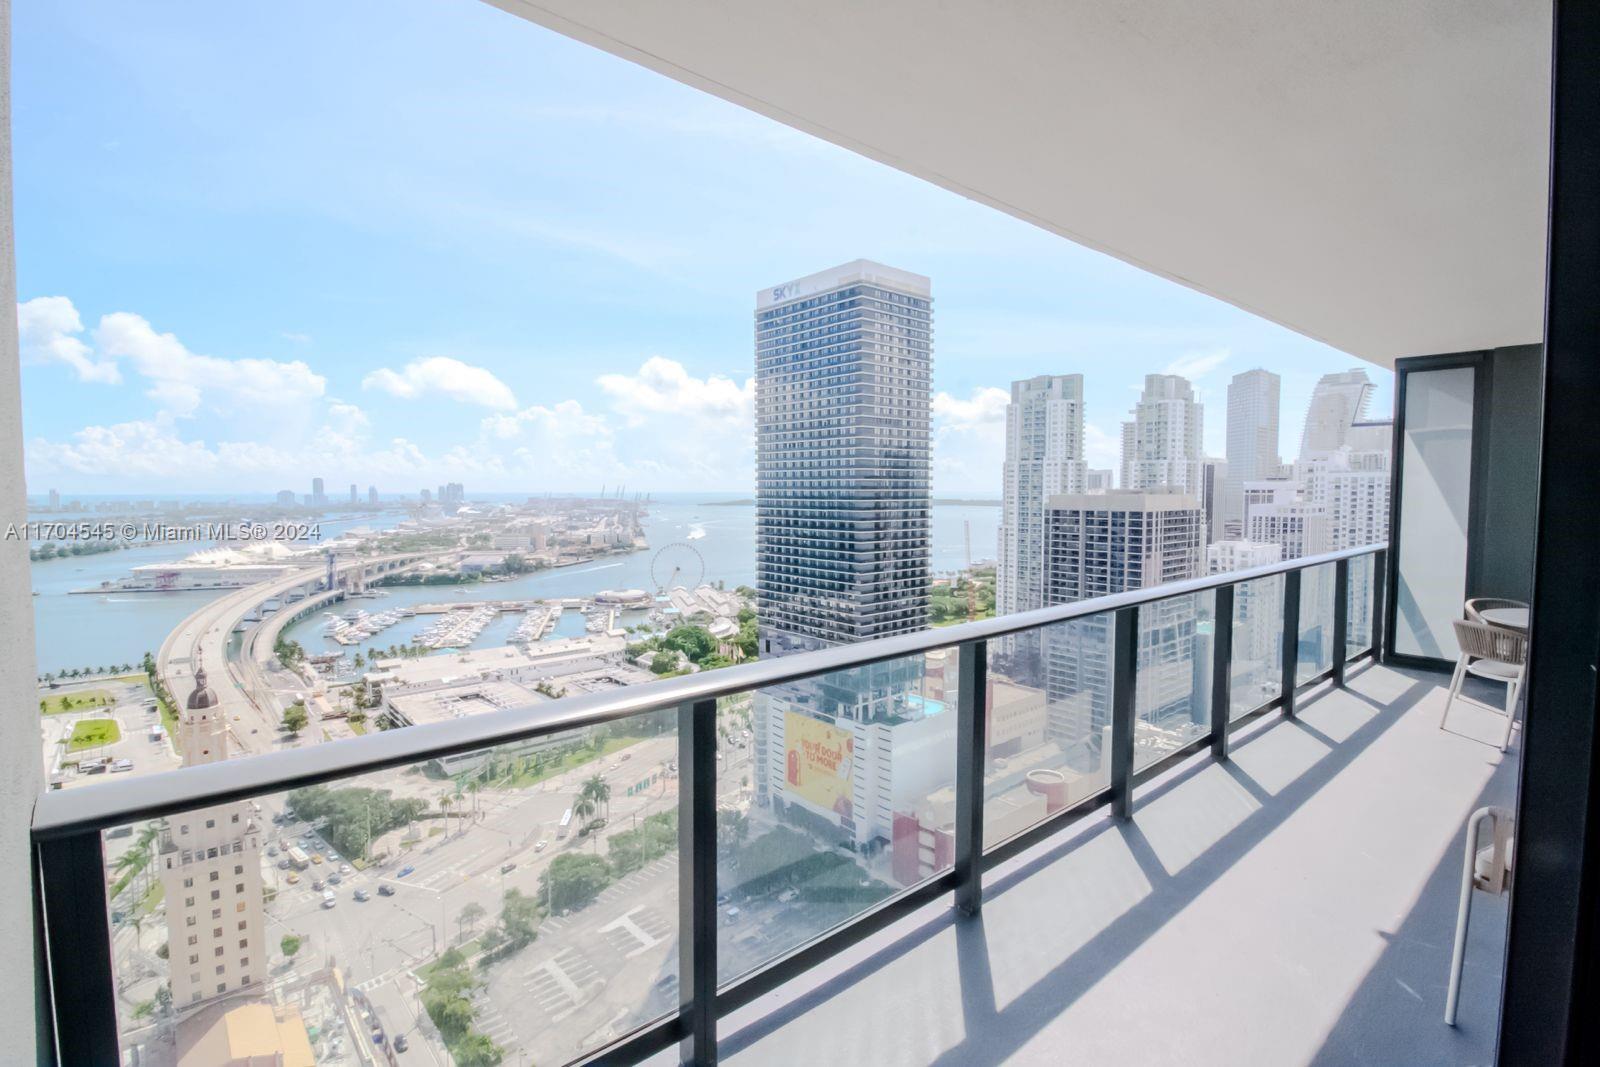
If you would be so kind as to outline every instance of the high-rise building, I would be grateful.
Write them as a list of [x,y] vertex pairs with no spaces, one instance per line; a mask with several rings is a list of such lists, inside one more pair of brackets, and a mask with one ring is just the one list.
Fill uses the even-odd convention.
[[441,507],[447,510],[459,508],[464,502],[464,488],[462,484],[451,482],[438,487],[438,502]]
[[1086,469],[1084,492],[1103,492],[1111,490],[1114,486],[1115,475],[1113,469]]
[[[755,318],[758,626],[761,653],[770,655],[914,631],[926,627],[929,601],[932,311],[929,279],[869,261],[859,260],[757,293]],[[753,759],[757,804],[801,810],[837,829],[841,843],[866,850],[890,843],[893,811],[904,810],[944,769],[919,756],[953,740],[951,719],[927,686],[926,657],[913,657],[762,691],[755,702]]]
[[[185,812],[169,819],[159,838],[160,873],[167,915],[170,984],[173,1004],[179,1012],[213,999],[259,988],[267,976],[268,952],[264,932],[264,898],[261,866],[262,830],[255,812],[246,803],[232,803]],[[179,723],[179,742],[185,767],[213,763],[227,758],[227,721],[215,693],[209,689],[204,669],[199,669]]]
[[1190,494],[1198,499],[1200,491],[1203,427],[1203,407],[1195,398],[1191,382],[1177,375],[1147,374],[1141,397],[1132,410],[1132,419],[1123,424],[1123,490]]
[[[1250,707],[1275,694],[1275,679],[1281,676],[1281,651],[1280,633],[1283,589],[1281,575],[1240,583],[1234,587],[1232,687],[1235,693],[1235,704]],[[1222,574],[1280,562],[1284,556],[1278,544],[1262,544],[1241,540],[1226,540],[1210,545],[1207,550],[1207,574]]]
[[421,503],[425,505],[432,502],[432,491],[426,488],[420,489],[419,498]]
[[1375,450],[1389,447],[1390,423],[1369,421],[1366,412],[1374,387],[1363,369],[1325,374],[1317,382],[1309,402],[1298,459],[1304,461],[1348,445],[1359,450]]
[[368,504],[372,506],[378,505],[379,501],[379,496],[378,491],[375,486],[369,485],[367,493]]
[[359,495],[357,483],[351,483],[349,487],[349,503],[355,506],[359,501]]
[[1329,527],[1326,507],[1305,498],[1298,482],[1287,480],[1246,483],[1244,488],[1246,508],[1246,539],[1257,544],[1275,544],[1281,549],[1283,559],[1290,560],[1329,551]]
[[926,626],[929,600],[932,313],[929,279],[862,259],[758,292],[755,317],[756,357],[757,584],[762,653],[767,654],[918,630]]
[[279,491],[276,495],[276,501],[277,505],[285,507],[291,507],[295,505],[296,501],[295,493],[292,490],[287,489]]
[[1236,539],[1242,537],[1244,524],[1243,483],[1274,477],[1279,465],[1279,411],[1281,380],[1278,375],[1263,369],[1253,369],[1234,376],[1229,383],[1227,399],[1226,454],[1227,474],[1224,486],[1221,531],[1213,536]]
[[325,494],[324,481],[322,478],[318,477],[312,479],[312,486],[309,501],[313,506],[321,506],[327,504],[327,498]]
[[1043,607],[1045,501],[1056,495],[1085,493],[1083,375],[1041,375],[1012,383],[1006,418],[1006,450],[1003,471],[1002,517],[999,532],[996,605],[999,615]]
[[[1202,573],[1205,547],[1204,521],[1199,502],[1189,495],[1118,490],[1107,493],[1064,495],[1053,498],[1047,504],[1046,604],[1062,604],[1193,578]],[[1048,734],[1081,766],[1097,766],[1103,727],[1109,722],[1111,694],[1112,621],[1103,615],[1044,630],[1045,681],[1049,702]],[[1180,597],[1141,608],[1137,680],[1140,715],[1153,724],[1181,720],[1191,724],[1206,713],[1207,656],[1197,655],[1198,613],[1196,597]]]
[[1201,462],[1201,471],[1198,497],[1202,507],[1207,541],[1222,540],[1223,532],[1223,500],[1228,467],[1224,460],[1205,456]]
[[55,489],[48,490],[48,506],[51,511],[59,511],[61,500],[59,492]]

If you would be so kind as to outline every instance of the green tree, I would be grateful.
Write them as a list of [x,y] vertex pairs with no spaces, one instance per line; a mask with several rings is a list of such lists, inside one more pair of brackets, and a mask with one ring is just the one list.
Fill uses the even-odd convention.
[[657,675],[663,675],[671,672],[677,668],[677,658],[668,652],[658,652],[651,658],[649,669]]
[[480,904],[476,902],[470,902],[462,908],[457,917],[458,927],[458,939],[464,939],[466,929],[475,927],[487,914],[486,909]]
[[302,946],[303,940],[300,936],[293,934],[285,934],[280,943],[281,950],[286,958],[292,959],[297,953]]
[[297,701],[289,706],[285,711],[282,718],[282,727],[292,736],[296,736],[307,726],[309,719],[305,704]]
[[513,951],[531,943],[536,937],[540,916],[537,900],[513,888],[506,890],[503,899],[499,927],[505,944]]
[[610,883],[611,875],[607,862],[601,857],[579,853],[564,853],[553,860],[539,879],[539,898],[552,914],[586,906]]
[[681,652],[697,665],[717,650],[717,641],[703,626],[691,625],[674,627],[661,642],[664,648]]
[[745,812],[733,809],[719,809],[717,813],[717,838],[720,845],[730,848],[737,847],[745,841],[749,832],[748,816]]
[[504,1061],[504,1050],[493,1042],[487,1035],[474,1031],[464,1037],[451,1048],[451,1053],[458,1067],[497,1067]]
[[584,782],[580,792],[580,797],[592,801],[596,809],[603,809],[605,814],[609,815],[609,801],[611,794],[611,788],[602,775],[596,773]]

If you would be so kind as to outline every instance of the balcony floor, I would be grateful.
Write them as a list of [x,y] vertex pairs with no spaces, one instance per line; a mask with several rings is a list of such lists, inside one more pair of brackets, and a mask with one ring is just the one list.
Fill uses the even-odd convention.
[[1503,899],[1477,894],[1458,1030],[1441,1023],[1459,887],[1463,825],[1481,804],[1511,804],[1518,740],[1507,757],[1497,751],[1501,716],[1458,704],[1446,732],[1437,728],[1445,692],[1435,675],[1368,665],[1353,672],[1346,692],[1326,688],[1304,697],[1298,722],[1267,717],[1236,745],[1230,765],[1199,757],[1142,790],[1130,825],[1095,816],[989,874],[982,917],[960,920],[945,903],[924,909],[722,1022],[722,1061],[734,1065],[853,1063],[920,1065],[1025,1064],[1483,1064],[1493,1062],[1506,910]]

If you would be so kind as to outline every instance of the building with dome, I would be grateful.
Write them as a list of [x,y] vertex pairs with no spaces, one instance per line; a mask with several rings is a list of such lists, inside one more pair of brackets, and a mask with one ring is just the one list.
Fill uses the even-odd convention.
[[[240,802],[205,808],[171,817],[160,840],[160,873],[167,903],[168,947],[172,1004],[180,1012],[236,994],[260,991],[267,973],[268,951],[264,934],[264,907],[261,856],[263,833],[259,818],[249,804]],[[184,766],[202,765],[227,759],[227,724],[217,696],[208,685],[204,669],[194,674],[195,685],[182,710],[178,734]]]

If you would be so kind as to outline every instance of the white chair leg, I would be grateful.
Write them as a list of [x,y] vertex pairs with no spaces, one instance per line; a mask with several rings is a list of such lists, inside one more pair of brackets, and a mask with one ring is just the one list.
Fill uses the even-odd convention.
[[1458,659],[1447,694],[1447,700],[1439,724],[1439,729],[1443,730],[1453,701],[1458,694],[1463,682],[1468,657],[1463,653]]
[[1508,682],[1506,710],[1506,721],[1504,733],[1500,749],[1503,752],[1507,751],[1519,706],[1521,687],[1521,681],[1520,677]]
[[1444,1018],[1445,1025],[1455,1027],[1459,997],[1464,967],[1464,958],[1474,882],[1479,823],[1486,814],[1486,809],[1481,809],[1470,818],[1467,826],[1464,867]]

